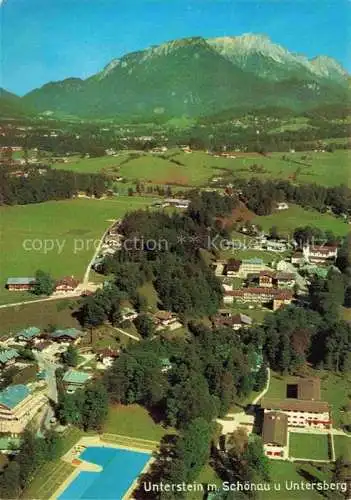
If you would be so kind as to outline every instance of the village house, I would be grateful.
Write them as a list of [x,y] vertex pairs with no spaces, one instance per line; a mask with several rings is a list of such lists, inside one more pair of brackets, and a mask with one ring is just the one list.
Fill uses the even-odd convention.
[[127,307],[121,310],[121,317],[122,321],[132,321],[137,318],[138,314],[135,310]]
[[31,291],[34,287],[36,281],[34,277],[11,277],[7,279],[6,286],[9,291]]
[[173,330],[182,326],[175,314],[171,312],[160,310],[162,311],[157,311],[153,316],[154,323],[156,324],[156,330],[164,328],[168,328],[172,330]]
[[272,288],[275,277],[275,271],[265,270],[264,271],[260,271],[259,276],[259,287],[265,287]]
[[252,319],[248,316],[244,314],[240,313],[234,315],[230,312],[223,312],[219,311],[219,312],[214,318],[213,322],[214,326],[218,327],[222,326],[231,328],[236,331],[242,328],[247,328],[252,326]]
[[2,351],[0,351],[0,367],[3,369],[12,365],[16,362],[16,359],[20,357],[20,355],[17,350],[16,350],[12,348],[11,349],[7,349]]
[[20,341],[29,342],[40,336],[41,331],[39,328],[35,327],[29,327],[23,330],[22,330],[16,334],[16,339]]
[[109,348],[105,348],[97,351],[97,360],[104,365],[105,368],[111,367],[116,358],[119,356],[120,351]]
[[79,343],[81,339],[82,335],[83,337],[85,333],[75,328],[66,328],[68,329],[64,329],[56,330],[48,335],[49,339],[59,342],[64,343],[68,342],[73,344],[75,345]]
[[277,272],[275,276],[276,283],[279,289],[280,288],[289,288],[294,286],[296,281],[295,276],[293,273],[285,272]]
[[277,458],[281,459],[287,458],[288,426],[288,418],[286,414],[272,411],[264,414],[263,428],[262,435],[265,455],[271,458]]
[[65,388],[66,392],[70,394],[74,393],[78,388],[83,388],[86,383],[92,376],[88,373],[71,369],[66,372],[65,373],[62,380]]
[[291,257],[291,263],[296,266],[298,267],[302,266],[305,262],[305,258],[303,252],[300,250],[298,250],[293,253]]
[[338,246],[320,246],[312,245],[314,246],[306,245],[303,249],[303,253],[305,258],[309,263],[314,264],[329,264],[334,263],[337,257]]
[[73,291],[77,288],[79,284],[79,280],[75,280],[73,276],[66,276],[61,279],[57,280],[55,286],[55,292],[68,292]]
[[41,392],[32,394],[26,385],[19,384],[10,386],[0,392],[0,432],[12,435],[22,433],[28,424],[47,401],[46,396]]
[[239,277],[240,267],[241,269],[241,264],[242,264],[240,260],[233,259],[229,259],[225,265],[224,268],[224,274],[229,277]]

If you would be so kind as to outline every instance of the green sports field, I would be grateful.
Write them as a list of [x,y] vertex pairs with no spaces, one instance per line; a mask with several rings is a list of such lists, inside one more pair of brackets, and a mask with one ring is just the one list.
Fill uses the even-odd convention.
[[289,237],[295,228],[308,225],[317,227],[325,231],[331,231],[337,235],[344,235],[348,233],[351,227],[342,219],[329,214],[322,214],[314,210],[308,210],[296,205],[290,205],[288,209],[283,211],[277,211],[267,216],[257,216],[251,221],[255,224],[261,225],[263,230],[268,231],[272,226],[276,226],[279,233]]
[[[215,157],[207,154],[203,151],[198,151],[188,154],[178,149],[172,149],[161,155],[142,152],[124,151],[120,152],[117,157],[108,156],[88,159],[72,158],[69,163],[53,164],[54,168],[83,172],[102,172],[122,176],[129,181],[138,179],[156,184],[179,184],[196,186],[208,184],[211,178],[216,177],[236,176],[248,178],[254,176],[264,179],[281,178],[300,183],[315,183],[327,186],[332,186],[344,184],[351,186],[350,161],[350,154],[348,150],[338,150],[333,153],[311,152],[285,153],[270,153],[266,156],[255,153],[236,153],[236,158]],[[261,171],[257,173],[251,167],[255,164],[261,167]]]
[[291,432],[289,433],[289,457],[314,460],[326,460],[330,459],[329,446],[329,436],[325,435]]
[[111,224],[113,220],[121,217],[128,211],[146,207],[153,202],[152,198],[134,197],[119,197],[111,199],[79,199],[63,201],[52,201],[45,203],[0,208],[2,253],[0,271],[0,303],[18,302],[24,299],[34,298],[28,294],[7,291],[4,287],[8,277],[33,276],[37,268],[51,273],[55,279],[67,275],[73,275],[79,279],[83,277],[86,268],[105,229]]

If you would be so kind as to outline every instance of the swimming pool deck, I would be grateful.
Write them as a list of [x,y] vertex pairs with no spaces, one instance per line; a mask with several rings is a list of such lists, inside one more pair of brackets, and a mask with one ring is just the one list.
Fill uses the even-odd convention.
[[[50,500],[57,500],[78,476],[80,472],[86,471],[89,472],[96,472],[98,473],[102,471],[102,467],[96,464],[83,460],[79,458],[80,453],[86,448],[91,447],[102,447],[120,449],[124,449],[129,451],[151,453],[155,448],[151,444],[159,444],[156,442],[150,441],[150,448],[144,448],[124,445],[111,442],[106,439],[101,439],[100,435],[82,437],[62,458],[62,460],[68,463],[75,468],[75,469],[60,486],[50,498]],[[132,493],[136,487],[138,482],[138,477],[137,477],[124,495],[122,500],[128,500],[132,498]],[[152,456],[147,462],[140,473],[140,475],[145,473],[147,471],[154,460]],[[139,440],[145,444],[149,440]]]

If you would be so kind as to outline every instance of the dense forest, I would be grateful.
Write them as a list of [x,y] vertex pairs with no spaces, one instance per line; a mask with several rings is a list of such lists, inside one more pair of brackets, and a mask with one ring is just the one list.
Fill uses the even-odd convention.
[[67,171],[46,169],[41,173],[37,170],[29,170],[25,176],[18,177],[11,175],[7,167],[0,167],[0,205],[8,205],[37,203],[52,200],[69,199],[81,192],[91,196],[101,197],[106,191],[106,179],[100,174],[79,174]]

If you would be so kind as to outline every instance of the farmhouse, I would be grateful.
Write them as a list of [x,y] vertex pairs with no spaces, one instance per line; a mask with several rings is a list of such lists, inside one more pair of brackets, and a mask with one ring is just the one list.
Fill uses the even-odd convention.
[[66,276],[68,277],[64,277],[61,279],[56,281],[55,287],[55,291],[58,292],[64,292],[73,291],[78,287],[79,281],[73,278],[75,277],[72,276]]
[[252,324],[252,319],[248,316],[244,314],[240,313],[238,314],[232,315],[230,311],[225,313],[222,311],[217,314],[214,318],[213,322],[214,326],[218,327],[222,326],[231,328],[234,330],[238,330],[241,328],[249,328]]
[[277,204],[277,210],[285,210],[289,208],[289,205],[285,202],[280,202],[278,203]]
[[13,349],[8,349],[0,352],[0,365],[2,369],[9,366],[13,365],[18,357],[20,357],[20,356],[17,350]]
[[295,282],[295,276],[293,273],[285,272],[277,272],[275,276],[276,283],[279,289],[280,288],[285,288],[294,286]]
[[287,453],[288,429],[288,417],[284,413],[278,412],[269,412],[264,414],[263,431],[263,442],[265,455],[271,458],[285,458]]
[[233,259],[229,259],[225,265],[224,270],[224,274],[229,277],[239,277],[239,272],[241,265],[241,261],[239,260]]
[[34,286],[36,281],[34,277],[11,277],[7,279],[6,286],[9,291],[28,291],[32,290]]
[[28,423],[47,401],[47,398],[41,393],[31,394],[27,386],[25,385],[12,385],[0,392],[0,433],[18,434],[23,432]]
[[81,338],[84,334],[85,333],[75,328],[66,328],[68,329],[56,330],[48,335],[51,340],[53,340],[59,342],[72,342],[70,343],[76,344],[80,342]]

